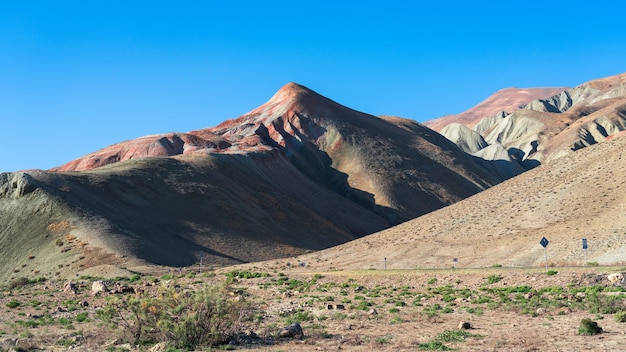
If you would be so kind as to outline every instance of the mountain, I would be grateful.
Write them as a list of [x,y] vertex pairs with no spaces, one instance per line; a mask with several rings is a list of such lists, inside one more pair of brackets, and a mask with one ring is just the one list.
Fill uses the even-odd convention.
[[[626,138],[614,138],[609,141],[571,152],[565,157],[559,158],[457,203],[372,235],[336,247],[299,257],[312,271],[368,269],[382,269],[385,264],[388,269],[439,268],[489,267],[497,265],[516,267],[544,267],[546,255],[549,266],[581,266],[588,262],[604,265],[623,265],[626,257],[626,218],[623,214],[626,204]],[[550,241],[545,251],[539,243],[543,236]],[[589,240],[587,252],[582,249],[582,238]],[[285,264],[280,261],[266,264],[275,267]]]
[[105,265],[132,267],[151,264],[181,266],[197,263],[220,266],[292,256],[341,244],[417,217],[478,193],[511,176],[499,173],[492,163],[465,153],[452,142],[415,121],[396,117],[377,117],[350,109],[292,82],[280,89],[268,102],[248,113],[214,127],[195,131],[148,136],[110,146],[48,171],[36,171],[0,174],[0,269],[0,280],[33,275],[66,276]]
[[[528,169],[567,155],[572,151],[610,139],[626,130],[626,102],[625,87],[626,73],[584,83],[574,88],[567,89],[551,97],[533,100],[522,108],[510,113],[503,111],[483,118],[470,130],[467,126],[456,123],[450,123],[441,129],[441,133],[469,153],[492,161],[504,160]],[[492,152],[496,149],[501,151],[497,153]]]
[[461,124],[471,129],[482,119],[489,116],[493,116],[501,112],[509,114],[524,107],[532,101],[539,99],[544,99],[549,98],[564,91],[567,88],[561,87],[546,88],[508,88],[502,89],[493,94],[483,101],[470,109],[458,114],[446,115],[439,118],[427,121],[424,124],[428,127],[439,132],[446,126],[455,123]]

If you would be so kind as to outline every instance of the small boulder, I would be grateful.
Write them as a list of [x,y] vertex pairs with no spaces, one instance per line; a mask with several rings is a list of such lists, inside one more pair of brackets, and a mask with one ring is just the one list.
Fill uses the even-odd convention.
[[460,330],[464,330],[471,329],[472,327],[470,322],[465,321],[461,321],[458,326],[459,331]]
[[107,292],[108,290],[107,286],[106,285],[103,280],[97,280],[99,281],[94,281],[92,284],[91,294],[94,295],[96,295],[100,293],[101,292]]
[[376,309],[372,308],[366,313],[369,315],[377,315],[378,313]]
[[304,338],[304,334],[301,325],[298,323],[294,323],[282,329],[279,334],[279,337],[284,338],[297,338],[301,339]]
[[64,284],[63,292],[69,292],[73,294],[78,294],[78,289],[76,285],[69,281]]
[[607,275],[608,282],[609,281],[614,284],[622,283],[624,280],[624,275],[621,273],[615,273]]

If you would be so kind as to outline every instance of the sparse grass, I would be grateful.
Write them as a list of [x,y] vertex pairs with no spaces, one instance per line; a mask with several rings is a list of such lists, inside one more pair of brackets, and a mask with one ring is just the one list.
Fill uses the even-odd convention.
[[490,275],[487,279],[487,284],[494,284],[502,280],[503,278],[502,276],[498,275]]
[[18,300],[14,299],[11,299],[6,305],[8,308],[13,309],[14,309],[20,306],[21,304]]
[[590,319],[582,319],[580,323],[580,325],[578,329],[578,334],[581,335],[594,335],[602,333],[603,329],[594,321]]

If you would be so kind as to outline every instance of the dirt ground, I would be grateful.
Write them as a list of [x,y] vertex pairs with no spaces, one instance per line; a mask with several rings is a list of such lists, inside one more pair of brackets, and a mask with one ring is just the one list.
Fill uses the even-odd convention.
[[[549,272],[539,268],[519,269],[500,268],[427,270],[381,270],[314,272],[306,268],[251,268],[235,272],[185,269],[138,275],[130,280],[120,278],[108,281],[109,289],[128,292],[90,294],[94,278],[80,277],[73,281],[77,293],[64,289],[66,281],[52,281],[5,287],[0,298],[0,350],[95,351],[166,351],[166,346],[152,343],[139,346],[130,343],[124,329],[107,327],[97,315],[112,297],[125,299],[139,294],[155,297],[160,288],[169,285],[181,290],[192,290],[207,285],[216,285],[227,280],[226,272],[235,277],[230,286],[232,299],[244,299],[259,311],[259,319],[244,324],[241,331],[249,338],[236,341],[229,347],[238,350],[289,351],[408,351],[452,349],[462,351],[621,351],[626,337],[626,323],[617,322],[616,313],[625,309],[624,278],[611,283],[606,275],[623,272],[624,268],[581,267],[577,268],[550,268]],[[594,320],[604,330],[599,335],[587,336],[578,334],[581,319]],[[304,336],[300,338],[279,338],[281,329],[296,321],[300,323]],[[458,329],[461,322],[469,323],[470,329]]]

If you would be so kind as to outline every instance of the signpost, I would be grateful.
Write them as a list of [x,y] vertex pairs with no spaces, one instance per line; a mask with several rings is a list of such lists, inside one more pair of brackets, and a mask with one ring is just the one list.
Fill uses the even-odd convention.
[[456,257],[452,259],[453,263],[453,269],[455,269],[456,265],[457,261],[458,263],[458,257],[457,259]]
[[203,260],[204,252],[202,251],[200,251],[200,266],[203,266]]
[[387,259],[388,258],[384,257],[384,270],[386,270],[386,269],[387,263],[386,265],[387,261]]
[[584,265],[586,265],[587,261],[587,249],[588,247],[587,240],[588,239],[584,238],[582,240],[582,247],[584,251]]
[[546,273],[548,269],[547,255],[547,252],[546,247],[548,246],[549,242],[545,237],[542,237],[542,238],[540,241],[541,246],[544,248],[544,255],[545,259]]

